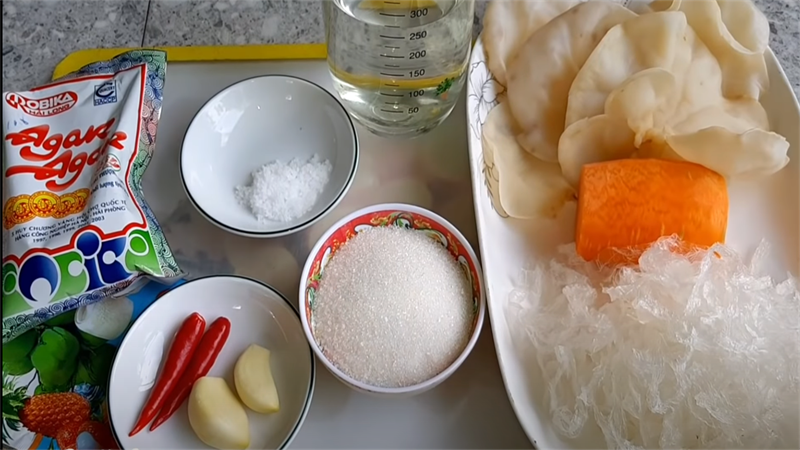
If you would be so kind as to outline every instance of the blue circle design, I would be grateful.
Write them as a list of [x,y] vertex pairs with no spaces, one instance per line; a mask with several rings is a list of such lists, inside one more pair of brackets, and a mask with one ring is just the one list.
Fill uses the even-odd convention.
[[81,235],[77,240],[76,245],[77,249],[82,253],[84,257],[89,258],[93,257],[99,252],[101,243],[100,238],[94,233],[90,232],[86,232]]
[[25,261],[20,269],[18,281],[18,286],[21,293],[24,297],[32,301],[37,301],[33,297],[31,290],[33,283],[37,280],[43,278],[49,283],[51,296],[55,293],[59,279],[59,275],[58,268],[54,261],[48,257],[43,255],[34,255]]

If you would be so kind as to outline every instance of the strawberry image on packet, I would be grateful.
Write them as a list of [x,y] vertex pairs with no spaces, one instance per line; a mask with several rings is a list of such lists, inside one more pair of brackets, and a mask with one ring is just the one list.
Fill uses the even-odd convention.
[[[169,283],[183,276],[175,260],[156,219],[144,199],[141,183],[143,175],[154,152],[166,70],[166,53],[154,50],[137,50],[121,54],[108,61],[93,63],[53,83],[24,92],[5,92],[2,103],[3,139],[2,335],[3,345],[64,313],[110,298],[123,296],[134,292],[150,279]],[[63,340],[50,333],[54,342]]]

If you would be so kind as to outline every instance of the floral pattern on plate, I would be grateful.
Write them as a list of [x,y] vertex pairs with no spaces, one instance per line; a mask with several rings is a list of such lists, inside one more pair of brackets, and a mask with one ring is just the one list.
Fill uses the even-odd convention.
[[[482,128],[490,111],[499,104],[505,94],[505,88],[494,78],[485,62],[485,58],[477,58],[473,56],[473,61],[470,65],[468,78],[467,99],[468,119],[470,130],[470,139],[482,144]],[[499,200],[499,177],[494,161],[494,154],[485,146],[481,145],[482,153],[480,160],[480,168],[481,176],[493,209],[503,218],[508,217]],[[476,45],[473,52],[483,52],[483,45]]]

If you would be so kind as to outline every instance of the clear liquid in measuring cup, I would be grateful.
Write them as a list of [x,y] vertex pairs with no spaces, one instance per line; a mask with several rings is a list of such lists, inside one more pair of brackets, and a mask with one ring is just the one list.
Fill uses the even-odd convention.
[[472,41],[472,28],[474,13],[474,0],[326,0],[324,6],[324,15],[329,66],[335,88],[348,111],[360,122],[373,133],[384,136],[409,137],[427,132],[445,120],[454,107],[465,82]]

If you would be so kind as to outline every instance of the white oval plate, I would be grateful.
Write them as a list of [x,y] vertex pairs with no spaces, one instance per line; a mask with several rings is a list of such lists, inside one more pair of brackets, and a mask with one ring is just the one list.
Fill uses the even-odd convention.
[[[556,220],[522,221],[501,216],[492,205],[492,192],[497,193],[497,180],[493,161],[484,159],[481,138],[483,125],[489,112],[500,103],[505,89],[494,79],[487,66],[483,43],[480,37],[473,48],[469,71],[467,94],[467,119],[470,130],[469,147],[474,201],[488,310],[499,363],[509,398],[522,426],[532,443],[540,448],[579,448],[596,449],[605,442],[598,430],[585,433],[579,439],[570,440],[558,435],[552,427],[548,406],[544,403],[545,387],[534,356],[530,350],[520,350],[506,320],[508,298],[521,269],[534,262],[550,260],[559,245],[574,241],[575,208],[566,208]],[[787,270],[797,276],[800,272],[800,108],[785,74],[772,51],[765,53],[771,87],[761,100],[774,131],[786,137],[790,144],[790,164],[774,176],[752,182],[736,181],[730,184],[730,211],[726,243],[739,251],[749,255],[764,237],[772,245],[767,272],[781,280],[785,279]]]
[[189,423],[186,403],[166,422],[153,432],[147,428],[131,438],[127,436],[137,420],[155,382],[156,371],[160,369],[177,330],[186,317],[195,311],[203,315],[208,327],[217,317],[226,316],[231,322],[231,334],[209,375],[226,378],[234,394],[233,367],[240,354],[251,344],[258,344],[272,351],[271,366],[280,397],[281,409],[277,414],[265,415],[256,413],[246,408],[251,432],[250,449],[278,449],[287,447],[304,421],[313,395],[315,376],[315,360],[304,334],[298,314],[285,297],[267,285],[247,278],[232,276],[211,276],[190,281],[170,291],[144,311],[131,327],[119,348],[111,370],[108,400],[111,427],[122,449],[195,449],[210,448],[197,438]]

